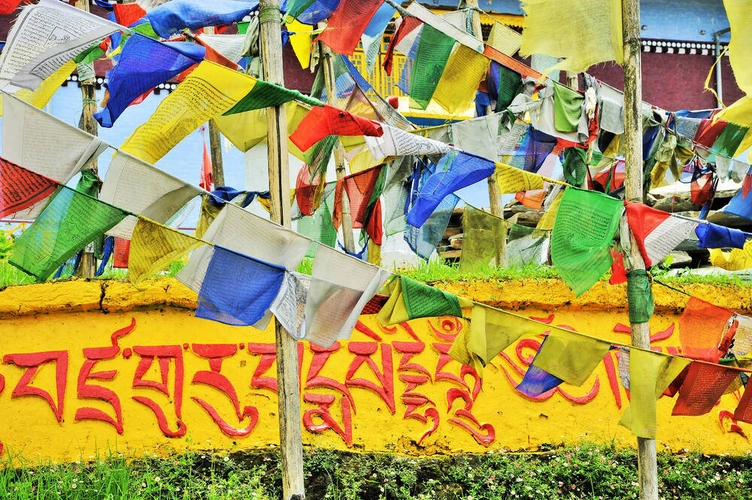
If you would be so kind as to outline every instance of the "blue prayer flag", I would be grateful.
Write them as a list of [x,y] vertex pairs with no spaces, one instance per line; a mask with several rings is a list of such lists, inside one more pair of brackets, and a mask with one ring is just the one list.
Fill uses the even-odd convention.
[[[563,380],[535,366],[535,358],[520,383],[515,389],[530,397],[537,397],[561,384]],[[538,353],[542,350],[543,346],[548,338],[547,336],[541,344]]]
[[116,65],[108,74],[109,99],[105,108],[93,116],[101,126],[108,128],[113,126],[114,122],[133,101],[146,92],[163,83],[204,59],[206,50],[203,46],[188,42],[175,42],[165,43],[134,33],[125,43]]
[[699,240],[698,247],[701,248],[744,248],[748,234],[742,231],[710,223],[698,225],[695,230]]
[[214,0],[210,2],[203,0],[172,0],[149,11],[146,17],[157,34],[164,38],[168,38],[186,28],[193,30],[209,26],[225,25],[240,21],[247,15],[258,7],[258,0]]
[[207,319],[235,326],[250,326],[262,319],[276,297],[285,275],[285,268],[249,257],[215,245],[213,255],[208,266],[199,294],[196,317]]

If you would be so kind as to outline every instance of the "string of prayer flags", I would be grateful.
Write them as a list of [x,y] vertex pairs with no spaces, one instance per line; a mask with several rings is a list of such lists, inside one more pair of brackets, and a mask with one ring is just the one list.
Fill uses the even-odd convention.
[[308,292],[305,313],[305,339],[322,346],[328,347],[338,340],[349,339],[356,324],[361,311],[381,287],[390,275],[388,271],[353,258],[331,248],[319,245],[313,265],[311,286]]
[[147,20],[158,35],[166,39],[180,32],[186,28],[194,30],[208,26],[228,25],[240,21],[258,7],[258,0],[249,0],[240,2],[232,0],[214,0],[210,3],[200,0],[172,0],[149,11],[146,16]]
[[51,200],[32,225],[15,240],[14,251],[8,262],[25,272],[36,277],[37,281],[44,281],[61,265],[86,245],[99,237],[125,217],[127,213],[68,187],[61,185]]
[[[75,127],[25,102],[6,94],[4,98],[4,122],[14,124],[2,128],[3,157],[10,161],[30,170],[62,183],[67,183],[85,166],[107,148],[108,144],[101,139]],[[54,141],[39,140],[40,137],[50,138],[55,137]],[[65,143],[65,147],[58,146]]]
[[671,415],[697,416],[709,413],[727,389],[740,376],[740,369],[733,367],[707,364],[700,362],[694,362],[689,365],[687,373],[679,389],[679,394]]
[[441,159],[437,165],[435,171],[421,184],[419,192],[407,215],[407,223],[415,227],[421,227],[439,205],[444,198],[458,190],[485,179],[494,173],[495,165],[493,161],[460,151],[452,151]]
[[631,403],[622,416],[619,424],[627,428],[636,436],[648,439],[655,439],[657,430],[656,411],[658,398],[663,394],[666,389],[687,366],[692,360],[679,357],[668,356],[650,351],[644,351],[640,349],[630,349],[630,389]]
[[296,100],[311,106],[321,106],[324,104],[317,99],[305,95],[296,90],[290,90],[278,85],[254,78],[255,82],[249,93],[239,101],[230,109],[223,114],[230,115],[238,113],[282,105],[293,100]]
[[7,42],[0,55],[0,88],[10,85],[9,89],[15,90],[19,87],[34,89],[64,64],[111,34],[119,30],[120,26],[108,20],[56,0],[40,0],[39,3],[23,9],[13,25],[7,37]]
[[728,47],[729,51],[729,59],[737,85],[747,95],[719,112],[717,118],[745,126],[752,126],[750,115],[752,111],[752,63],[748,49],[752,43],[752,35],[748,28],[752,22],[752,13],[747,2],[743,0],[724,0],[724,5],[729,21],[731,32],[731,40]]
[[619,64],[623,64],[622,19],[621,3],[605,0],[560,0],[553,2],[546,0],[524,0],[521,5],[526,14],[525,25],[522,35],[520,54],[525,57],[535,54],[547,55],[564,59],[547,71],[564,70],[575,72],[584,72],[592,65],[608,61],[615,61]]
[[460,44],[452,52],[437,85],[432,97],[440,105],[449,113],[453,114],[464,111],[472,105],[478,87],[487,74],[490,61],[485,55],[465,46]]
[[196,317],[207,319],[237,326],[251,326],[260,321],[265,315],[278,293],[285,275],[285,268],[255,259],[218,246],[212,248],[212,256],[199,292]]
[[728,347],[720,348],[724,334],[728,331],[729,321],[733,317],[733,312],[709,303],[695,297],[691,297],[679,321],[679,336],[684,357],[717,363]]
[[299,124],[295,132],[288,138],[302,151],[306,151],[317,142],[329,135],[352,136],[379,136],[383,134],[382,126],[378,123],[352,114],[348,112],[328,105],[313,108]]
[[498,354],[522,337],[541,335],[551,328],[547,325],[477,303],[472,306],[470,328],[465,328],[463,334],[458,335],[448,353],[452,358],[461,363],[473,367],[481,376],[484,369]]
[[189,42],[176,42],[164,43],[134,32],[123,45],[116,66],[107,73],[107,88],[109,97],[104,108],[93,116],[102,127],[110,128],[127,107],[138,97],[202,61],[206,53],[205,47]]
[[168,96],[162,101],[148,121],[137,128],[126,140],[120,149],[149,163],[154,164],[183,139],[202,124],[228,110],[251,91],[257,81],[251,77],[209,61],[204,61]]
[[167,268],[173,262],[177,261],[202,244],[200,240],[150,220],[140,216],[132,234],[128,261],[129,279],[135,288],[139,288],[143,280]]
[[466,204],[463,212],[462,221],[463,234],[462,243],[462,249],[459,266],[460,272],[469,272],[480,269],[490,265],[495,266],[502,265],[502,257],[505,253],[505,244],[507,233],[507,226],[504,219],[475,208]]
[[688,238],[698,227],[699,221],[677,216],[637,203],[625,202],[628,223],[644,261],[648,268],[661,262],[675,247]]
[[566,382],[579,387],[587,380],[611,347],[611,343],[559,328],[552,328],[535,358],[533,365]]
[[462,308],[472,306],[471,302],[466,299],[441,290],[403,276],[394,278],[389,285],[391,289],[390,298],[380,311],[377,317],[380,323],[386,326],[396,324],[413,319],[448,315],[462,318]]
[[610,247],[617,230],[623,206],[621,201],[598,192],[567,188],[560,204],[551,238],[551,259],[562,278],[573,290],[577,296],[585,292],[610,268],[612,261]]
[[421,31],[416,53],[409,73],[409,95],[412,101],[418,104],[421,109],[426,109],[436,89],[440,79],[444,72],[455,43],[454,39],[430,25],[426,24]]
[[4,159],[0,156],[0,217],[6,217],[16,213],[44,200],[53,194],[59,183]]
[[[117,150],[107,171],[100,195],[101,200],[123,209],[131,213],[139,214],[160,224],[164,224],[192,199],[201,193],[201,188],[185,182],[135,157]],[[107,233],[123,239],[130,239],[137,221],[136,217],[130,216]]]
[[339,4],[331,15],[323,32],[319,35],[318,40],[330,47],[335,52],[341,54],[352,55],[366,29],[374,16],[385,0],[340,0]]
[[697,226],[695,230],[699,240],[698,248],[736,248],[743,249],[749,234],[734,228],[730,228],[711,223],[704,223]]
[[455,207],[459,201],[459,197],[454,194],[450,194],[442,200],[427,220],[419,228],[408,224],[404,226],[404,239],[415,253],[423,259],[428,260],[435,251],[438,243],[442,240],[447,227]]

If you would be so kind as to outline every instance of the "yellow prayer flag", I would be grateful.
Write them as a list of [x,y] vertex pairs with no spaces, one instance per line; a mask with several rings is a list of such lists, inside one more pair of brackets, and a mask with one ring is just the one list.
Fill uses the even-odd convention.
[[525,171],[521,169],[500,163],[496,163],[496,172],[497,184],[501,194],[513,194],[522,191],[541,189],[544,187],[544,177],[534,173]]
[[568,383],[578,386],[582,385],[601,361],[611,347],[610,342],[603,341],[558,328],[553,328],[537,355],[534,362],[535,366],[559,378]]
[[484,79],[489,67],[490,59],[483,54],[461,44],[456,44],[455,50],[451,54],[444,69],[433,95],[433,99],[447,111],[451,114],[463,111],[472,105],[480,82]]
[[457,337],[449,351],[451,357],[461,363],[473,367],[482,376],[483,368],[494,358],[505,349],[521,338],[542,334],[551,328],[549,326],[520,316],[479,304],[474,304],[471,315],[470,329],[464,329],[464,335]]
[[752,54],[749,49],[752,45],[752,32],[750,28],[752,24],[752,6],[748,0],[723,0],[731,31],[731,37],[729,45],[729,58],[738,87],[748,95],[752,95]]
[[526,0],[521,4],[526,14],[525,25],[522,35],[520,54],[525,57],[535,54],[564,58],[560,63],[547,70],[566,70],[576,72],[584,72],[592,65],[602,62],[615,60],[619,64],[623,64],[622,19],[622,2],[611,0]]
[[734,248],[729,252],[717,248],[709,250],[710,255],[709,260],[713,265],[729,271],[737,271],[752,268],[752,241],[748,240],[745,244],[743,249]]
[[313,32],[312,27],[304,24],[290,17],[286,19],[287,30],[291,33],[289,40],[302,69],[306,69],[310,66],[310,62],[312,42],[311,36]]
[[630,387],[631,403],[621,418],[619,424],[630,429],[633,434],[639,437],[650,439],[656,439],[657,424],[656,413],[658,399],[668,386],[692,360],[665,355],[649,351],[630,349]]
[[76,67],[76,63],[72,60],[70,60],[45,79],[42,82],[34,91],[27,89],[21,89],[14,95],[24,101],[40,109],[46,105],[55,93],[67,79]]
[[737,149],[738,154],[748,150],[752,147],[752,127],[747,132],[742,141],[739,145]]
[[508,26],[495,20],[488,37],[487,44],[498,51],[511,57],[515,55],[520,48],[521,44],[521,34]]
[[556,215],[558,211],[564,192],[562,189],[551,204],[548,210],[547,209],[535,229],[552,231],[555,223]]
[[717,120],[719,119],[742,126],[752,128],[752,95],[746,95],[730,106],[720,111],[713,119]]
[[148,121],[136,129],[121,147],[121,149],[149,163],[154,164],[183,139],[205,122],[226,112],[253,89],[257,80],[252,77],[212,62],[205,60],[161,103]]
[[201,241],[168,227],[145,218],[140,217],[132,234],[128,264],[130,281],[137,289],[144,279],[168,267],[170,263],[178,260],[192,250],[201,245]]

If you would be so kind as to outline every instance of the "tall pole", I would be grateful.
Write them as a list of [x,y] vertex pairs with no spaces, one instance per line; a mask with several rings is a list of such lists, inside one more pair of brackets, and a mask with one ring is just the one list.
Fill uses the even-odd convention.
[[[81,75],[81,71],[79,71],[79,81],[81,86],[82,98],[82,115],[80,128],[89,133],[96,136],[98,133],[98,125],[93,116],[97,110],[96,89],[96,78],[92,66],[91,71],[91,75]],[[88,278],[94,278],[96,267],[96,262],[93,245],[90,243],[84,248],[77,274],[79,277]],[[80,0],[76,2],[75,7],[90,13],[89,0]],[[96,174],[98,170],[97,161],[96,159],[91,162],[87,168]],[[81,76],[86,76],[82,80]]]
[[[626,198],[629,202],[643,202],[642,129],[641,104],[642,100],[640,27],[639,15],[640,11],[639,0],[622,0],[624,59],[624,108],[625,172],[625,182]],[[638,438],[638,464],[640,491],[640,498],[644,500],[658,500],[657,457],[655,439]],[[631,323],[632,346],[642,348],[650,348],[650,336],[648,323]],[[630,231],[630,248],[629,255],[633,270],[645,271],[645,265],[634,238]]]
[[[221,137],[219,129],[214,119],[210,119],[208,125],[210,145],[210,154],[212,165],[212,169],[213,183],[215,187],[224,186],[226,185],[224,176],[223,163],[223,158],[221,146]],[[204,30],[207,34],[214,34],[215,31],[213,26],[211,27],[205,27]]]
[[[320,42],[318,42],[324,73],[328,104],[336,105],[336,90],[334,70],[331,50],[327,46]],[[346,188],[342,194],[341,212],[341,216],[344,245],[347,252],[351,254],[355,252],[355,246],[349,200]],[[335,162],[337,182],[346,177],[346,172],[344,154],[344,148],[338,139],[333,150]],[[322,28],[326,26],[324,23],[319,23],[319,27]]]
[[[281,462],[284,500],[305,500],[303,467],[301,402],[298,369],[297,341],[275,320],[277,364],[278,398]],[[269,185],[271,196],[271,219],[287,227],[291,226],[290,188],[287,141],[286,113],[284,105],[267,108]],[[260,0],[259,14],[261,50],[264,79],[273,84],[284,85],[282,58],[280,0]]]

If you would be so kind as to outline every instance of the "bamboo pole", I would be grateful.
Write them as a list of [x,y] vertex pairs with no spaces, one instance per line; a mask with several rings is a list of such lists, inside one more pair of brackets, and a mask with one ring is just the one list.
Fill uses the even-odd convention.
[[[93,116],[97,110],[96,89],[96,76],[83,80],[79,79],[82,96],[82,115],[80,128],[89,133],[96,136],[98,133],[98,125]],[[85,278],[93,278],[96,270],[96,261],[93,244],[89,243],[83,250],[79,267],[76,274],[80,277]],[[90,12],[89,4],[88,0],[78,0],[75,5],[78,9],[88,12]],[[98,169],[97,160],[95,159],[86,167],[97,175]]]
[[[641,58],[639,11],[639,0],[622,0],[623,13],[624,77],[624,114],[625,128],[624,135],[625,145],[626,175],[625,179],[626,199],[633,202],[643,202],[642,129],[641,105],[642,101]],[[658,500],[657,457],[655,439],[638,438],[638,462],[640,498],[644,500]],[[650,336],[648,323],[631,324],[632,346],[644,348],[650,348]],[[633,236],[630,231],[630,248],[629,255],[633,270],[645,270],[645,265]]]
[[[318,42],[321,59],[323,66],[328,104],[336,106],[336,91],[335,78],[331,51],[327,46],[320,42]],[[347,252],[351,254],[355,252],[355,248],[349,199],[347,194],[347,190],[343,190],[341,216],[344,245]],[[347,175],[345,166],[344,149],[340,141],[338,139],[333,150],[334,155],[337,181],[339,181]],[[323,29],[326,23],[319,23],[319,28]]]
[[[221,138],[219,129],[214,119],[210,119],[208,125],[210,145],[210,154],[212,165],[212,172],[214,187],[225,186],[225,182],[223,164],[223,158],[221,146]],[[205,27],[204,30],[207,34],[214,34],[215,30],[213,26],[209,27]]]
[[[283,500],[305,500],[303,467],[301,401],[299,382],[297,341],[275,320],[277,363],[278,397],[281,463],[283,486]],[[284,106],[267,107],[267,124],[268,164],[272,220],[286,227],[291,227],[290,187],[287,142],[286,111]],[[259,14],[261,50],[264,78],[268,82],[284,86],[282,59],[280,0],[260,0]]]

